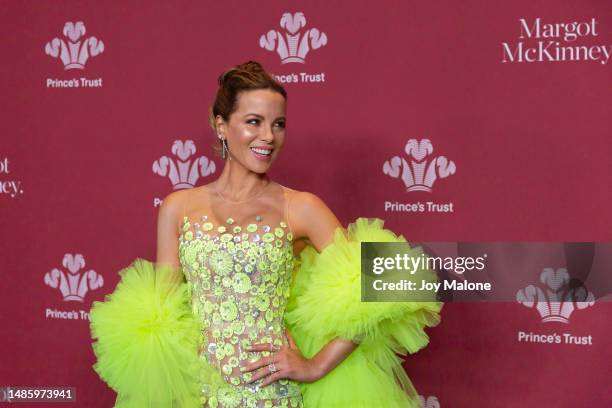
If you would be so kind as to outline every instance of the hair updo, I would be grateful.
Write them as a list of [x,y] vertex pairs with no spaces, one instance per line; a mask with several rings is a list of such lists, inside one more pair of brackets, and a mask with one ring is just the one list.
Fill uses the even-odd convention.
[[[230,116],[237,108],[237,99],[240,92],[252,90],[267,89],[280,93],[286,100],[288,95],[282,85],[267,72],[264,69],[261,64],[255,61],[248,61],[230,69],[221,74],[218,78],[218,89],[213,104],[209,109],[209,123],[215,133],[217,133],[216,122],[216,117],[220,116],[227,122]],[[219,139],[219,145],[213,148],[220,154],[222,148],[222,143]]]

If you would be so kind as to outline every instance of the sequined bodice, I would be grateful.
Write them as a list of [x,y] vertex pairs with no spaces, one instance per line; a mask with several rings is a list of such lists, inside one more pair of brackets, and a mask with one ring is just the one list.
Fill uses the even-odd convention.
[[[270,354],[269,352],[249,352],[244,349],[255,343],[287,344],[283,316],[289,295],[290,286],[295,258],[293,252],[293,235],[285,221],[272,225],[258,215],[242,226],[236,225],[233,218],[228,217],[223,224],[212,222],[208,215],[201,215],[196,219],[184,216],[179,240],[179,257],[189,288],[194,313],[200,317],[204,327],[204,341],[200,356],[218,368],[228,386],[218,394],[219,406],[259,406],[257,400],[283,398],[283,406],[295,406],[301,401],[297,383],[282,379],[266,387],[260,387],[261,380],[248,384],[253,372],[240,373],[240,367]],[[294,402],[286,405],[290,399]]]

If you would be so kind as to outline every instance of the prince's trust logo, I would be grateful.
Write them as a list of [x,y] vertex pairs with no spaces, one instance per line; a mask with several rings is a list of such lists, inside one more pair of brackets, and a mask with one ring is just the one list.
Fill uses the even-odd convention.
[[55,38],[46,44],[45,49],[46,54],[55,58],[59,57],[63,64],[65,70],[76,69],[84,69],[86,61],[90,56],[94,57],[100,54],[104,51],[104,43],[100,41],[94,36],[87,38],[81,38],[86,34],[86,29],[84,23],[79,21],[75,23],[71,22],[66,22],[63,29],[63,34],[66,38],[65,39]]
[[421,408],[440,408],[441,406],[437,397],[435,396],[430,396],[426,397],[422,395],[419,395],[420,407]]
[[[323,47],[327,44],[327,35],[316,28],[310,28],[302,31],[306,24],[306,18],[303,12],[297,12],[293,14],[286,12],[282,14],[280,21],[280,27],[285,31],[281,32],[273,29],[260,36],[259,43],[260,47],[269,51],[276,51],[280,58],[282,64],[298,63],[302,64],[306,64],[306,57],[310,50],[316,50]],[[282,83],[302,83],[325,82],[325,72],[313,74],[302,72],[297,72],[274,76]]]
[[190,158],[195,154],[196,150],[195,143],[191,140],[184,141],[176,140],[173,144],[171,150],[174,155],[177,156],[176,161],[164,155],[153,163],[153,172],[163,177],[167,176],[170,180],[175,190],[194,187],[197,181],[200,176],[207,176],[215,172],[216,168],[215,163],[204,156],[197,158]]
[[103,277],[93,270],[81,271],[85,266],[85,261],[83,255],[79,254],[74,255],[66,253],[64,256],[62,264],[68,271],[67,273],[59,269],[55,268],[45,274],[44,279],[45,284],[53,288],[59,289],[63,297],[63,301],[74,301],[83,302],[85,296],[90,289],[93,290],[103,286]]
[[569,275],[566,269],[560,268],[555,271],[551,268],[545,268],[540,276],[541,283],[547,285],[543,288],[532,285],[518,291],[516,297],[517,301],[524,306],[536,309],[540,315],[542,323],[552,322],[569,323],[569,319],[572,313],[576,310],[580,310],[592,306],[595,302],[594,296],[592,292],[585,293],[584,287],[565,291],[569,282]]
[[305,63],[306,56],[311,49],[317,49],[327,44],[327,36],[316,28],[312,28],[301,32],[300,31],[306,24],[306,18],[302,12],[297,12],[293,15],[287,12],[282,15],[280,22],[281,28],[286,29],[284,33],[273,30],[269,30],[267,34],[261,36],[259,43],[261,47],[269,51],[276,51],[280,57],[282,64],[293,63]]
[[433,145],[429,139],[423,139],[419,141],[415,139],[410,139],[406,144],[404,150],[409,161],[402,157],[395,156],[390,160],[385,162],[383,166],[383,172],[388,175],[395,178],[401,178],[408,191],[420,191],[431,192],[434,182],[438,179],[445,178],[455,173],[456,167],[454,162],[448,160],[445,156],[431,157],[433,150]]
[[[62,264],[66,271],[55,267],[44,275],[44,283],[48,286],[52,288],[58,289],[62,296],[64,302],[84,302],[85,297],[88,292],[102,287],[104,283],[103,277],[94,270],[84,270],[85,266],[85,261],[82,254],[74,254],[66,253],[63,258]],[[46,318],[62,319],[89,320],[89,313],[83,310],[78,311],[65,311],[47,308],[45,314]]]
[[[54,38],[45,44],[45,53],[51,57],[57,58],[62,62],[65,71],[72,70],[84,70],[88,59],[102,54],[104,50],[104,43],[93,35],[85,39],[86,28],[82,20],[75,23],[71,22],[66,22],[63,29],[63,34],[65,38]],[[47,79],[47,88],[91,88],[102,87],[102,78],[90,79],[81,76],[79,79]]]
[[[195,143],[191,140],[175,140],[171,149],[172,153],[176,156],[174,159],[166,156],[161,157],[153,163],[152,169],[154,173],[160,176],[168,178],[172,184],[174,190],[193,188],[198,180],[200,176],[204,177],[214,173],[216,170],[216,166],[214,162],[205,156],[193,157],[196,152],[196,148]],[[161,199],[155,197],[154,202],[155,207],[161,205]]]
[[[553,322],[569,324],[572,313],[577,310],[583,310],[594,305],[595,301],[594,295],[583,287],[573,288],[568,287],[570,277],[566,268],[559,268],[555,270],[551,268],[545,268],[540,275],[540,286],[530,285],[516,292],[516,301],[526,307],[534,309],[538,312],[542,323],[549,323]],[[592,345],[592,335],[576,336],[569,333],[537,334],[518,331],[518,342],[545,343],[558,343],[584,345]]]
[[[433,145],[429,139],[409,139],[404,147],[405,157],[395,156],[383,163],[383,173],[388,176],[402,180],[407,192],[422,192],[431,193],[435,182],[439,179],[443,179],[455,174],[456,170],[456,164],[444,156],[433,156]],[[385,211],[430,212],[453,212],[453,203],[438,204],[431,201],[411,203],[394,203],[386,201],[385,206]]]

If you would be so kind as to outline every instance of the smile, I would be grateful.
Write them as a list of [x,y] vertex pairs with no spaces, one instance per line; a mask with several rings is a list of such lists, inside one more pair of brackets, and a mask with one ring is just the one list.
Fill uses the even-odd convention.
[[252,148],[254,147],[250,148],[253,152],[255,157],[260,160],[264,160],[265,161],[270,160],[270,157],[272,153],[273,149],[259,148]]
[[259,154],[264,155],[271,155],[273,149],[255,148],[251,148],[251,150]]

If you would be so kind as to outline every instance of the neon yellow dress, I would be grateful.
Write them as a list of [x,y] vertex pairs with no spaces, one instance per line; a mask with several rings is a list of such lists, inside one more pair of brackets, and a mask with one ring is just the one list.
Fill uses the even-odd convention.
[[[438,324],[441,304],[437,302],[401,303],[360,303],[360,241],[406,241],[382,227],[382,220],[360,218],[348,228],[346,236],[340,228],[335,231],[333,242],[320,253],[308,245],[296,259],[293,253],[293,234],[286,219],[289,189],[279,186],[276,194],[250,202],[248,206],[226,203],[205,191],[197,199],[197,208],[185,208],[179,231],[179,258],[186,282],[174,287],[168,283],[169,270],[155,267],[149,261],[139,260],[121,272],[122,279],[117,288],[104,302],[95,302],[91,314],[91,324],[97,361],[93,368],[117,393],[117,407],[418,407],[418,398],[395,353],[415,352],[429,342],[422,328]],[[282,379],[263,388],[260,381],[245,383],[253,373],[240,373],[240,367],[270,353],[245,351],[251,343],[287,344],[284,329],[289,329],[303,354],[311,358],[328,342],[337,336],[361,343],[347,359],[320,380],[309,385]]]

